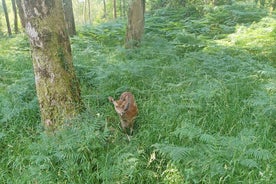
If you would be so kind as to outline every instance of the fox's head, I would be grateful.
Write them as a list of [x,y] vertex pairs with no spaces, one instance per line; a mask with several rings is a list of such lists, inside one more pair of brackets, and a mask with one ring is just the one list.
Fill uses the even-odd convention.
[[114,105],[115,111],[121,116],[123,116],[125,112],[129,109],[130,102],[128,96],[125,96],[119,99],[120,100],[115,100],[111,97],[108,98],[110,102],[112,102]]

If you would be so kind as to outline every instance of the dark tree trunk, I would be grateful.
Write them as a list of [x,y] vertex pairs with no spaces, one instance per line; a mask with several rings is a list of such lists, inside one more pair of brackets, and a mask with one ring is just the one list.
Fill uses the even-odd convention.
[[117,10],[116,6],[117,6],[116,4],[116,0],[113,0],[113,9],[114,19],[118,18],[117,17]]
[[14,30],[16,34],[19,32],[18,25],[18,21],[17,10],[15,0],[12,0],[12,5],[14,16]]
[[124,18],[126,15],[126,2],[125,1],[127,0],[123,0],[122,2],[123,16]]
[[20,19],[22,27],[25,28],[25,20],[23,12],[23,10],[21,2],[23,0],[16,0],[16,4],[17,6]]
[[82,106],[80,94],[80,89],[78,81],[76,78],[75,72],[72,60],[71,49],[69,38],[66,28],[62,0],[26,0],[21,1],[25,17],[25,30],[29,38],[31,46],[36,87],[39,104],[40,104],[41,118],[46,130],[50,131],[58,129],[66,120],[69,120],[78,114],[83,106]]
[[10,35],[12,35],[10,24],[8,13],[7,6],[6,5],[6,1],[4,0],[2,0],[2,4],[5,16],[6,22],[8,33]]
[[70,36],[76,35],[76,31],[75,24],[74,15],[73,11],[72,0],[63,0],[63,4],[65,17],[66,25],[68,32]]

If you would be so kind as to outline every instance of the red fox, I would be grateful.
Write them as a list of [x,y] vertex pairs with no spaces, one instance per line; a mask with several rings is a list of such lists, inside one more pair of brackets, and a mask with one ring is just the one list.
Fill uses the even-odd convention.
[[115,100],[111,97],[108,97],[109,101],[113,103],[114,105],[115,110],[119,116],[120,118],[122,128],[125,133],[128,133],[126,132],[126,128],[130,128],[130,135],[132,135],[133,131],[134,121],[138,113],[138,109],[134,98],[133,94],[129,92],[125,92],[123,93],[122,93],[119,99],[120,100]]

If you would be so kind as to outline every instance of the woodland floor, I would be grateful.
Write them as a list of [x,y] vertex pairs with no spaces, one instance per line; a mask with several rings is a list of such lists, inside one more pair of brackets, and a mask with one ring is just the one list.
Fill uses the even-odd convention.
[[[265,10],[242,4],[205,9],[186,8],[182,10],[162,9],[146,14],[145,35],[140,48],[129,50],[123,48],[125,24],[123,20],[79,28],[78,35],[71,39],[75,67],[81,84],[83,100],[87,109],[74,121],[73,125],[56,132],[55,136],[45,135],[40,123],[38,103],[36,98],[32,66],[27,38],[23,35],[1,38],[0,44],[0,183],[211,183],[276,183],[276,44],[276,15]],[[139,115],[136,121],[135,130],[130,142],[121,131],[118,118],[107,97],[111,96],[118,98],[123,91],[131,91],[135,96],[139,109]]]

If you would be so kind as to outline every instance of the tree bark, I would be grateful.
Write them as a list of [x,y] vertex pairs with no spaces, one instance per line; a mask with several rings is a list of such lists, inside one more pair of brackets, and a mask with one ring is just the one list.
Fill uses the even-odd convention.
[[126,17],[126,2],[125,1],[127,0],[123,0],[122,5],[123,13],[123,17]]
[[16,0],[16,4],[17,6],[20,19],[22,27],[25,28],[25,20],[24,16],[23,11],[21,0]]
[[113,0],[113,11],[114,19],[118,18],[117,17],[117,10],[116,5],[117,7],[116,2],[116,0]]
[[2,0],[2,4],[5,16],[6,22],[8,33],[10,35],[12,35],[10,24],[8,13],[7,6],[6,5],[6,1],[4,0]]
[[75,24],[74,15],[73,11],[72,0],[63,0],[63,4],[65,17],[66,25],[68,32],[70,36],[76,35],[76,31]]
[[69,120],[80,112],[81,108],[83,107],[81,101],[79,83],[76,77],[72,60],[71,50],[69,38],[66,28],[63,9],[62,0],[26,0],[21,1],[25,17],[25,29],[30,41],[32,52],[33,64],[37,94],[41,113],[41,118],[46,130],[56,130],[67,120]]
[[107,1],[103,0],[104,12],[103,18],[107,18],[107,13],[106,6],[106,2]]
[[131,48],[138,47],[140,44],[144,31],[144,17],[145,5],[145,1],[143,0],[133,0],[130,5],[128,13],[128,21],[126,35],[126,40],[125,47],[127,48]]
[[12,0],[12,7],[14,15],[14,30],[16,34],[19,32],[18,26],[18,22],[17,11],[15,0]]

